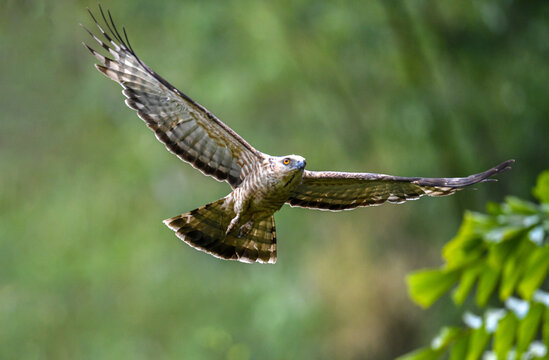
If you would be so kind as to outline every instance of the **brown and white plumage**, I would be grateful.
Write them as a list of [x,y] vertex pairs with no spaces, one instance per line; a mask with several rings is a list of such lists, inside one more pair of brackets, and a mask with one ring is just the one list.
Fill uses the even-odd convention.
[[302,207],[335,211],[352,209],[358,207],[380,205],[387,202],[398,204],[408,200],[415,200],[422,196],[443,196],[452,194],[467,186],[481,182],[494,181],[490,177],[509,168],[513,160],[509,160],[481,173],[462,178],[439,178],[401,177],[382,174],[368,173],[326,172],[304,171],[302,182],[288,201],[291,206]]
[[167,149],[205,174],[210,175],[219,180],[226,180],[231,186],[236,187],[248,173],[251,167],[262,155],[231,129],[200,105],[175,88],[146,65],[136,56],[128,41],[124,41],[115,26],[109,13],[110,25],[100,7],[101,13],[110,34],[100,25],[88,9],[91,16],[99,29],[110,45],[88,31],[101,47],[108,51],[112,58],[101,55],[86,44],[84,44],[103,65],[96,65],[98,70],[124,87],[123,93],[126,97],[127,106],[137,111],[137,113],[155,133],[157,138],[166,145]]
[[235,213],[224,209],[225,199],[221,199],[215,202],[181,215],[165,220],[164,223],[173,230],[186,243],[200,250],[222,259],[238,260],[244,262],[251,262],[272,263],[276,262],[276,230],[273,216],[256,223],[245,238],[239,236],[235,230],[226,235],[227,228]]
[[123,39],[108,12],[108,19],[99,7],[106,29],[100,25],[90,11],[90,15],[105,39],[101,39],[89,31],[90,35],[110,55],[106,56],[84,44],[100,63],[96,68],[111,79],[122,85],[127,105],[136,111],[167,149],[205,174],[230,184],[234,190],[224,198],[189,212],[163,221],[187,244],[220,258],[248,262],[276,263],[276,234],[273,214],[286,203],[293,206],[336,211],[386,203],[399,203],[424,196],[442,196],[451,194],[469,185],[494,180],[489,177],[508,169],[512,159],[484,172],[462,178],[436,178],[404,177],[367,173],[319,172],[305,170],[305,159],[295,155],[283,157],[268,156],[255,149],[236,133],[207,110],[171,85],[140,60],[129,43],[125,30]]

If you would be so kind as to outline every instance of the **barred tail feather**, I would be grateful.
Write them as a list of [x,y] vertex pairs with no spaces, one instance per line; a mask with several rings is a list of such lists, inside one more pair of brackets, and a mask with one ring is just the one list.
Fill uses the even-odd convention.
[[175,231],[177,236],[190,246],[219,258],[230,260],[235,260],[248,263],[276,263],[276,233],[274,220],[272,216],[255,224],[247,234],[239,238],[237,230],[225,234],[231,220],[235,215],[233,211],[224,206],[225,199],[221,199],[189,212],[163,221],[168,227]]

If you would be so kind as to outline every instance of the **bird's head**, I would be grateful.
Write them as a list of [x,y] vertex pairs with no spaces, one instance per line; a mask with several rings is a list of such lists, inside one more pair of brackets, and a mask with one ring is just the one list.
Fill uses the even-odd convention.
[[306,164],[305,158],[297,155],[287,155],[285,156],[274,156],[269,158],[268,161],[267,168],[273,179],[276,179],[275,183],[281,184],[284,189],[292,190],[297,184],[301,182],[302,175]]
[[274,157],[274,165],[278,171],[283,172],[290,172],[301,171],[305,168],[306,164],[306,160],[302,157],[297,155],[285,155],[287,156]]
[[305,158],[297,155],[287,155],[285,156],[274,156],[269,158],[268,162],[268,166],[271,172],[275,174],[279,178],[293,177],[297,173],[302,173],[305,167],[306,163]]

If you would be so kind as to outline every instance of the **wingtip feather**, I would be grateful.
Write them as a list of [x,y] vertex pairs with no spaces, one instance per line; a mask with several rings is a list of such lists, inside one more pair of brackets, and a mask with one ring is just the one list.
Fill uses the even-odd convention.
[[106,67],[102,65],[98,64],[94,64],[95,68],[101,72],[103,74],[109,78],[113,79],[114,81],[118,81],[117,80],[110,76],[109,73],[109,69]]

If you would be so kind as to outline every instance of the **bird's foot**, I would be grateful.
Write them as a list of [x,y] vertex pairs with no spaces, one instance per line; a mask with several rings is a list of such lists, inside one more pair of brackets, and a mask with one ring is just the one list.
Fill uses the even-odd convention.
[[248,234],[252,228],[253,223],[251,222],[253,221],[248,221],[248,222],[241,226],[239,230],[238,237],[239,238]]
[[229,234],[229,233],[232,229],[237,223],[240,217],[240,216],[238,213],[231,221],[226,231],[226,235]]

